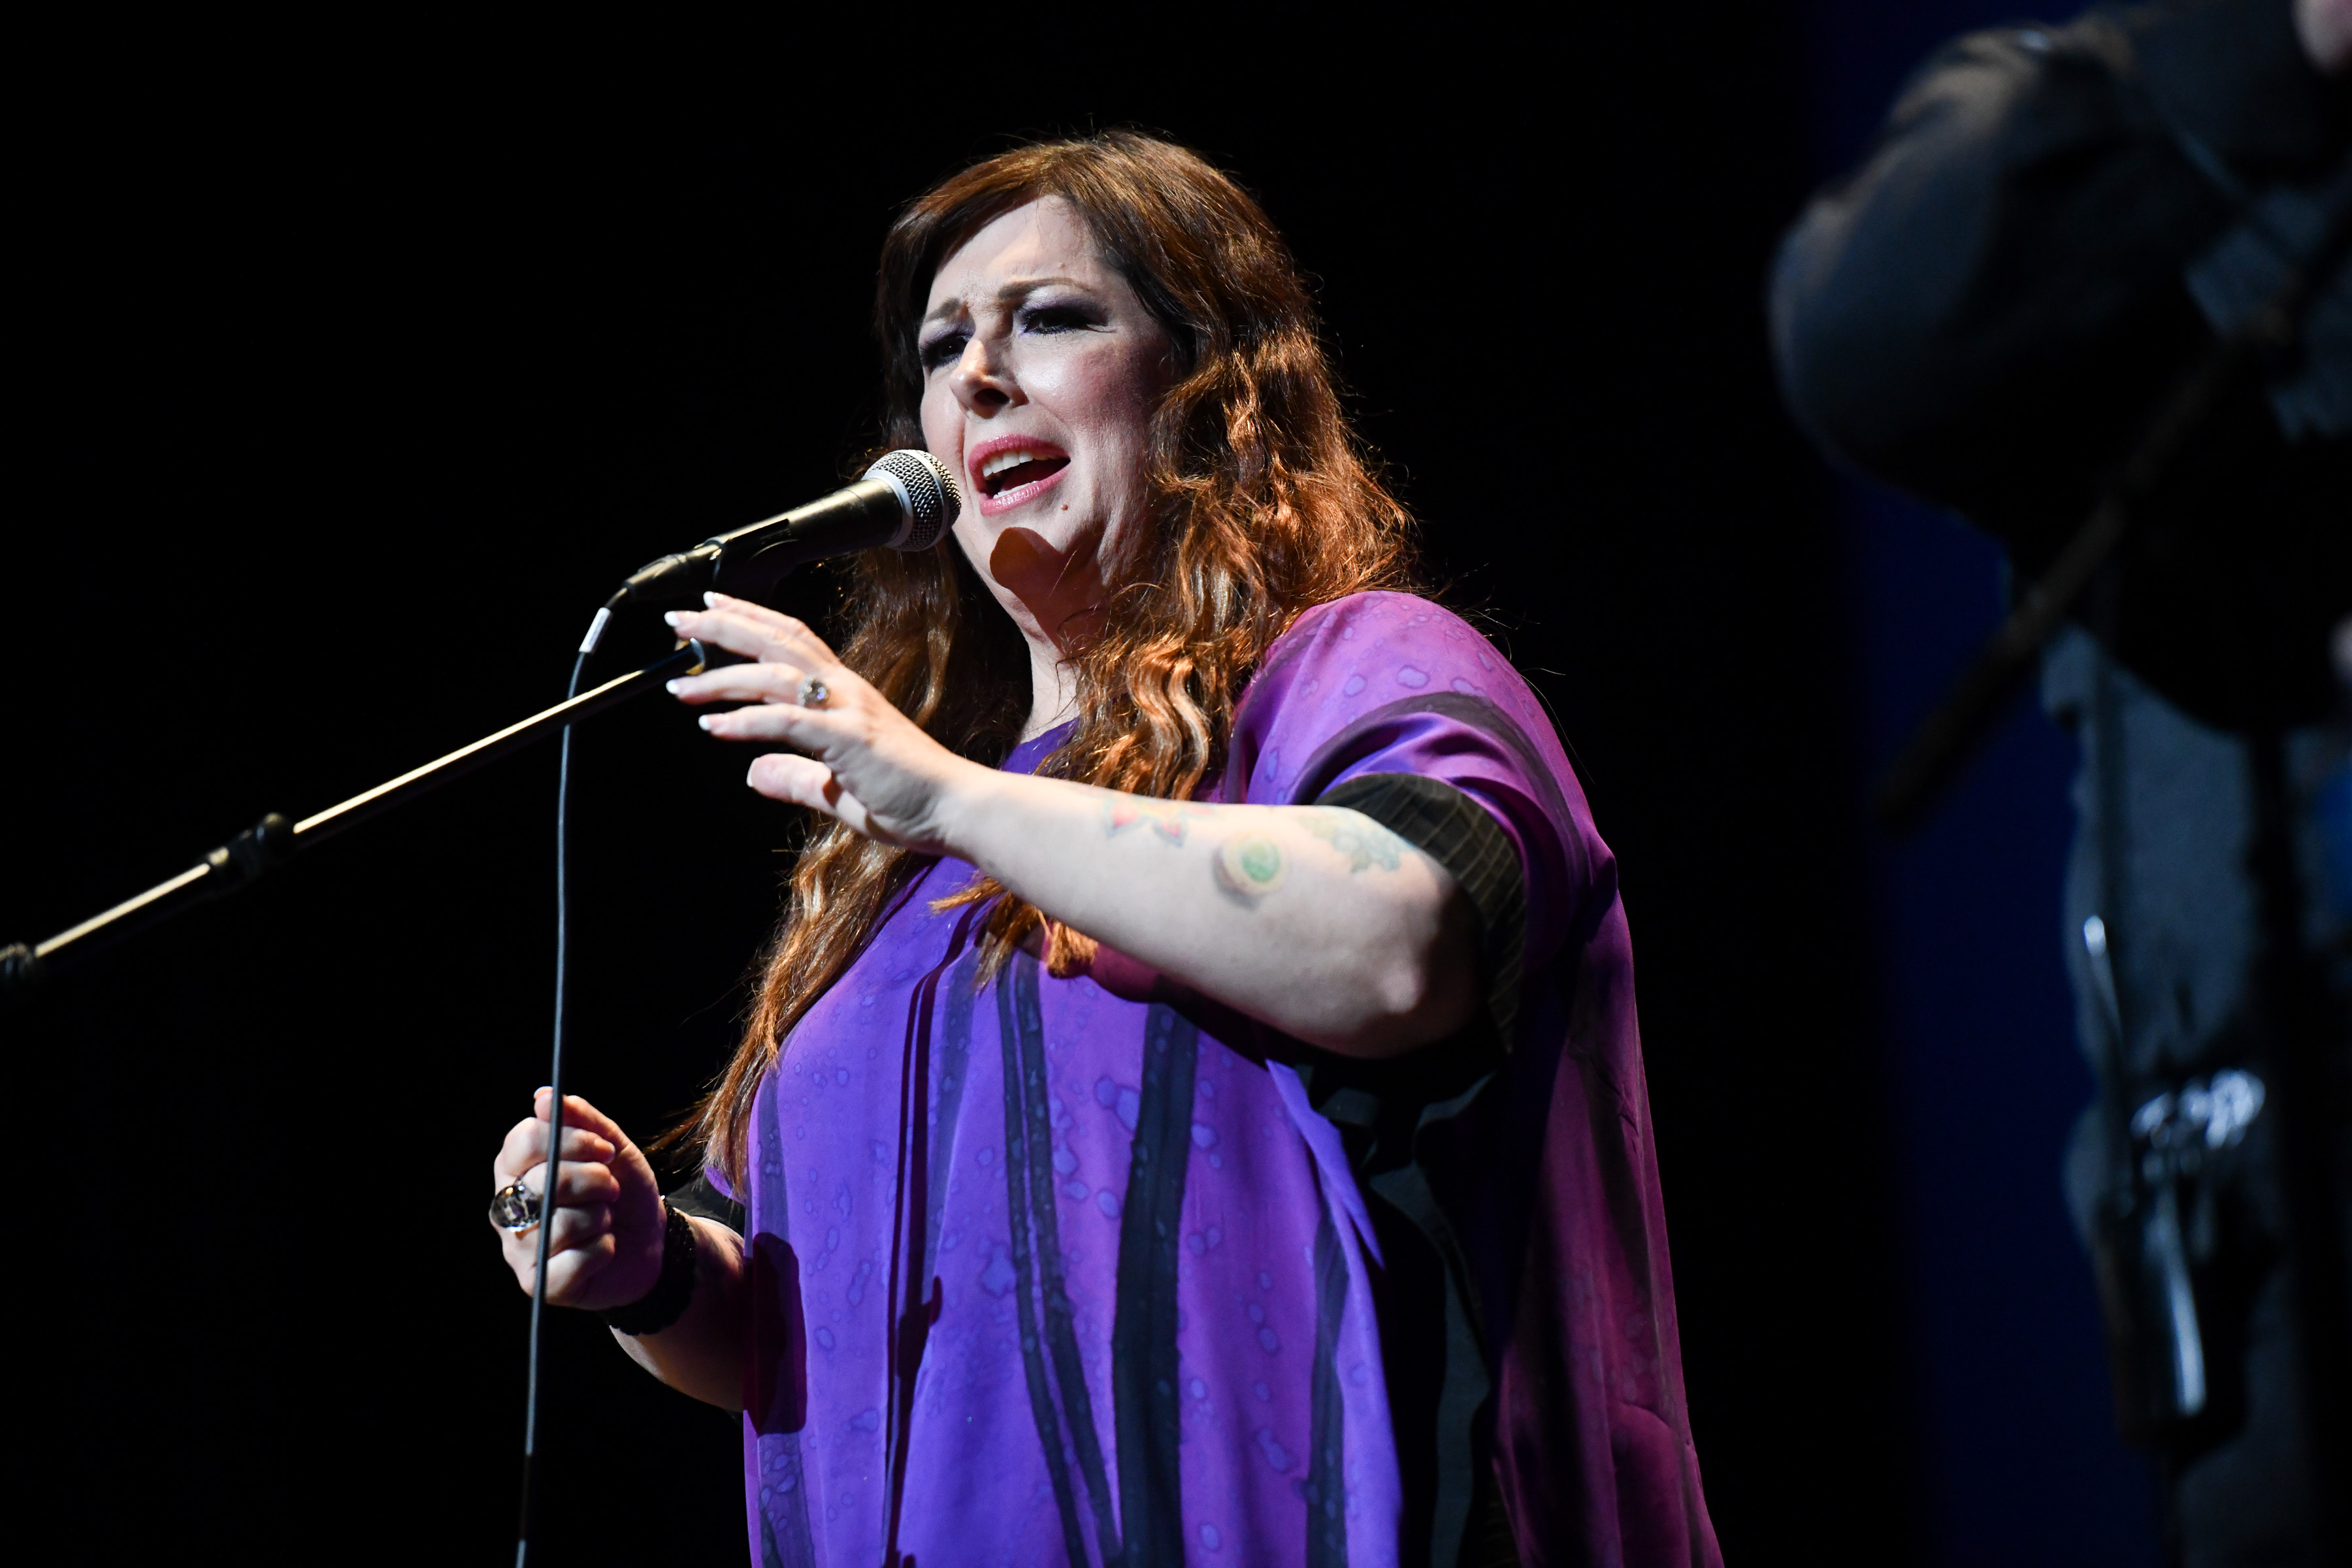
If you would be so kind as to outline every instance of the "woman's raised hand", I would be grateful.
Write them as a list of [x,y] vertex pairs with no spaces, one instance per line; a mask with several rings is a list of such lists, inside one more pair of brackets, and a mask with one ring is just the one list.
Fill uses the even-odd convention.
[[[658,1184],[648,1161],[619,1127],[578,1096],[566,1095],[560,1182],[550,1237],[548,1299],[552,1304],[594,1310],[625,1305],[645,1296],[658,1280],[663,1258],[665,1215]],[[551,1092],[542,1087],[534,1099],[534,1115],[511,1128],[494,1163],[494,1191],[520,1179],[543,1195]],[[538,1241],[537,1227],[517,1234],[499,1227],[505,1258],[526,1294],[534,1289]]]
[[[712,643],[755,660],[671,681],[668,688],[686,702],[740,701],[755,705],[702,718],[703,728],[721,739],[783,743],[804,754],[768,754],[753,762],[746,782],[761,795],[819,810],[869,837],[925,851],[945,850],[941,816],[957,781],[985,772],[935,742],[856,674],[803,623],[749,602],[712,594],[704,611],[674,613],[667,617],[678,636]],[[821,706],[803,704],[803,683],[814,680],[826,689]]]

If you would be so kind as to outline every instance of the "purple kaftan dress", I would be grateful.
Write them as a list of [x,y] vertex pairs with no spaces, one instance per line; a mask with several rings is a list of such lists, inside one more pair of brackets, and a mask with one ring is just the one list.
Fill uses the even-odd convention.
[[[751,1558],[760,1568],[1087,1564],[1395,1564],[1409,1507],[1384,1372],[1381,1302],[1401,1236],[1431,1237],[1454,1282],[1453,1466],[1506,1507],[1523,1563],[1717,1563],[1687,1429],[1664,1226],[1634,1018],[1630,948],[1610,857],[1541,707],[1503,658],[1455,616],[1412,595],[1370,593],[1315,608],[1271,648],[1237,713],[1225,776],[1204,800],[1310,805],[1349,780],[1412,774],[1431,799],[1467,799],[1513,889],[1511,951],[1495,958],[1499,1037],[1491,1071],[1420,1121],[1412,1163],[1359,1179],[1365,1139],[1345,1126],[1344,1094],[1318,1110],[1318,1054],[1245,1022],[1107,949],[1089,976],[1055,980],[1024,954],[977,988],[973,911],[929,907],[974,876],[968,863],[940,860],[894,902],[867,950],[797,1026],[755,1100],[747,1209],[754,1296],[744,1451]],[[1060,733],[1021,746],[1004,767],[1034,769]],[[1461,1538],[1464,1491],[1435,1512]],[[1400,1230],[1383,1192],[1417,1216]],[[1445,1343],[1391,1350],[1445,1360]]]

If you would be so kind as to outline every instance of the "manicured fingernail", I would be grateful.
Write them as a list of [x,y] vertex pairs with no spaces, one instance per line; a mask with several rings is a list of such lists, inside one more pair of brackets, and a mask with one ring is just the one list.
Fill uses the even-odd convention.
[[713,729],[717,715],[706,715],[698,718],[698,726],[706,731],[709,731]]
[[673,694],[680,690],[684,683],[683,679],[668,680],[666,684],[666,689]]
[[664,613],[663,618],[666,624],[675,626],[687,617],[685,612],[671,611]]
[[706,606],[715,607],[719,604],[720,596],[714,592],[706,592],[703,597]]

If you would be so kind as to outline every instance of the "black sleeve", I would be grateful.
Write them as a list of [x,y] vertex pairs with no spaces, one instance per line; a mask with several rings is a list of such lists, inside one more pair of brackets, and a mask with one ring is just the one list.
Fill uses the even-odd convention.
[[2051,542],[2021,536],[2064,528],[2088,506],[2096,479],[2128,445],[2176,372],[2212,334],[2183,284],[2184,268],[2231,224],[2241,207],[2233,186],[2317,178],[2344,154],[2346,93],[2313,68],[2293,30],[2291,0],[2177,0],[2171,4],[2095,10],[2063,28],[2015,27],[1970,35],[1945,47],[1913,79],[1861,169],[1817,196],[1784,241],[1771,284],[1773,348],[1790,405],[1816,438],[1860,468],[1969,514],[2035,556]]
[[1412,774],[1367,773],[1346,779],[1319,796],[1316,805],[1353,808],[1429,855],[1454,878],[1475,910],[1480,927],[1480,966],[1491,1019],[1498,1039],[1507,1049],[1516,1030],[1525,936],[1525,872],[1510,839],[1489,813],[1462,791],[1436,780]]

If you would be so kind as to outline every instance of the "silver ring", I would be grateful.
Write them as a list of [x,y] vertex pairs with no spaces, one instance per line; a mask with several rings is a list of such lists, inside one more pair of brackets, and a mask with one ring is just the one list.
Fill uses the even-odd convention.
[[535,1227],[541,1222],[542,1208],[541,1194],[527,1187],[522,1179],[519,1178],[495,1193],[488,1211],[493,1223],[513,1234],[521,1235]]
[[802,706],[813,709],[824,709],[829,699],[829,689],[823,680],[812,676],[803,679],[799,689],[799,701]]

